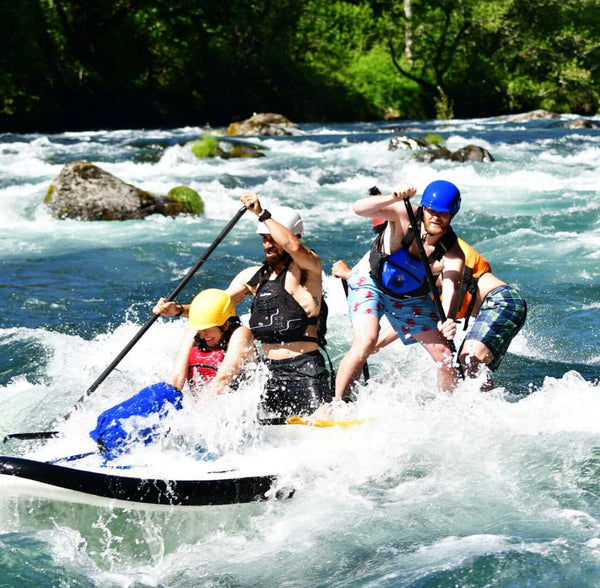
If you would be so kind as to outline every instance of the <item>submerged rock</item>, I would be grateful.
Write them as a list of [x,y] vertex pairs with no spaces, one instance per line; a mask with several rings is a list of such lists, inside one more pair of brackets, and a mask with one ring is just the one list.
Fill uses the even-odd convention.
[[205,135],[190,144],[190,148],[193,154],[199,158],[204,158],[219,157],[224,159],[265,157],[263,152],[266,148],[262,146],[229,137],[219,137],[212,135]]
[[600,123],[590,119],[580,118],[564,122],[562,127],[569,129],[600,129]]
[[390,138],[388,145],[388,150],[395,150],[414,151],[417,159],[421,161],[431,162],[440,159],[461,162],[466,162],[470,161],[479,162],[493,162],[494,158],[485,148],[475,145],[468,145],[454,152],[452,152],[445,147],[426,140],[402,135]]
[[125,182],[87,161],[76,161],[65,164],[58,177],[51,183],[44,200],[55,217],[85,220],[117,220],[140,219],[156,213],[168,216],[175,216],[182,213],[197,213],[183,201],[168,197],[160,197]]

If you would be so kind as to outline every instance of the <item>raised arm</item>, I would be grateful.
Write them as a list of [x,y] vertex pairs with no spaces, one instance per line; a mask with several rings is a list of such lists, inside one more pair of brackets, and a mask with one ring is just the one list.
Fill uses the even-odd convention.
[[353,206],[353,211],[358,215],[373,218],[379,218],[391,221],[398,221],[401,217],[406,216],[405,207],[403,203],[399,201],[413,197],[417,192],[416,187],[408,183],[404,183],[395,187],[391,194],[385,195],[370,195],[355,202]]
[[[268,229],[273,240],[292,257],[293,261],[297,264],[300,269],[320,274],[322,270],[322,266],[321,261],[318,255],[303,244],[299,237],[272,217],[267,217],[262,221]],[[262,207],[257,195],[252,192],[247,192],[241,196],[242,203],[260,219],[265,211]]]

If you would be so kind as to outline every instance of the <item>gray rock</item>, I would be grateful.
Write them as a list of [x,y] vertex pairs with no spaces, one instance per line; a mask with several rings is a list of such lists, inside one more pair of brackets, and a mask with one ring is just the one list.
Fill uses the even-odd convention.
[[542,109],[532,111],[508,116],[502,119],[507,122],[525,122],[533,120],[537,120],[556,119],[560,117],[555,113],[547,111]]
[[243,121],[231,123],[227,129],[227,135],[232,136],[237,136],[241,135],[252,136],[260,135],[265,136],[275,136],[292,135],[292,130],[297,129],[297,125],[293,123],[283,115],[272,113],[259,113]]
[[436,146],[422,139],[409,137],[404,135],[390,137],[388,144],[388,150],[392,151],[397,150],[408,150],[417,151],[425,149],[429,150],[436,147]]
[[422,139],[402,135],[391,137],[388,142],[388,150],[395,150],[414,151],[416,160],[430,162],[441,159],[462,162],[472,161],[477,162],[493,162],[494,158],[485,148],[474,145],[468,145],[454,152],[452,152],[444,146],[440,146]]
[[44,201],[56,217],[84,220],[116,220],[141,219],[156,213],[172,216],[188,211],[183,203],[157,196],[126,183],[91,163],[84,161],[75,161],[66,164],[49,188]]
[[490,153],[484,148],[474,145],[468,145],[456,151],[451,153],[450,158],[453,161],[465,162],[469,161],[482,162],[493,162],[494,159]]

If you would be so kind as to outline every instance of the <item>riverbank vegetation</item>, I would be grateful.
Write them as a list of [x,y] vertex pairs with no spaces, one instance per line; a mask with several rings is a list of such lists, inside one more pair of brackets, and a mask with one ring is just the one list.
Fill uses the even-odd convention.
[[229,0],[220,3],[200,0],[22,0],[4,3],[0,11],[4,50],[0,56],[0,131],[49,131],[91,128],[129,128],[211,124],[218,127],[260,111],[280,112],[296,122],[491,116],[537,109],[588,115],[597,113],[600,96],[600,0]]

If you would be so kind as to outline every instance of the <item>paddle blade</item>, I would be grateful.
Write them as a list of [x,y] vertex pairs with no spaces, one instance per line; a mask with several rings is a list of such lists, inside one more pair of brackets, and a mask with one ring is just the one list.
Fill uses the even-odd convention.
[[10,440],[27,440],[46,439],[58,437],[59,433],[56,431],[46,431],[42,432],[18,433],[9,434],[4,437],[3,444]]

